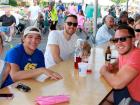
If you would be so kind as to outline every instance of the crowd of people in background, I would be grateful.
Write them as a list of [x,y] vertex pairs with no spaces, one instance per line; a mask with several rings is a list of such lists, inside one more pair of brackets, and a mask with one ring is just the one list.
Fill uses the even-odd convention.
[[[64,21],[68,14],[73,14],[77,16],[78,16],[78,26],[79,32],[84,32],[85,34],[92,33],[93,31],[93,14],[94,10],[93,8],[93,4],[88,4],[84,6],[81,4],[76,4],[72,3],[66,6],[60,1],[59,3],[55,4],[55,2],[50,2],[46,7],[42,8],[38,5],[38,1],[36,0],[35,0],[33,5],[32,5],[28,7],[15,8],[17,9],[12,11],[9,9],[8,11],[11,16],[14,16],[14,19],[17,21],[13,22],[16,24],[13,26],[17,28],[14,30],[18,31],[18,35],[19,34],[23,31],[26,26],[36,26],[41,30],[43,34],[48,34],[49,31],[59,29],[57,30],[62,30],[63,28]],[[12,41],[12,38],[9,38],[9,41],[7,36],[6,38],[6,35],[8,36],[7,32],[5,36],[5,40],[5,41],[9,42]],[[7,10],[6,9],[5,13],[4,13],[0,15],[5,15]],[[101,16],[100,11],[99,9],[99,17]],[[7,25],[7,26],[9,30],[10,25]],[[3,34],[3,30],[0,30],[1,33]],[[1,19],[0,21],[3,23],[3,22]],[[12,37],[11,33],[10,34]],[[9,31],[8,29],[7,31]],[[3,27],[3,24],[2,25]],[[14,32],[15,34],[15,31]]]
[[[94,29],[93,25],[94,23],[93,14],[94,16],[94,6],[92,3],[83,5],[80,3],[78,4],[72,3],[68,5],[65,4],[61,2],[61,0],[57,3],[53,2],[49,2],[47,6],[42,8],[38,5],[38,1],[36,0],[34,0],[34,4],[32,6],[28,7],[24,7],[18,8],[15,10],[14,9],[14,13],[10,13],[10,10],[8,10],[9,13],[12,17],[13,15],[14,22],[11,22],[7,24],[8,28],[2,27],[4,28],[0,28],[0,30],[1,34],[5,37],[5,41],[9,42],[12,41],[13,34],[17,33],[19,34],[23,34],[23,31],[26,26],[31,26],[29,25],[36,26],[40,29],[43,34],[47,34],[48,36],[49,31],[58,29],[59,30],[63,30],[63,27],[64,21],[67,16],[67,15],[72,14],[76,15],[78,18],[78,27],[77,25],[78,30],[76,31],[83,32],[87,37],[88,40],[88,35],[89,33],[93,33]],[[114,27],[123,23],[128,24],[132,26],[134,24],[133,19],[135,21],[139,19],[140,15],[139,13],[135,13],[133,17],[128,13],[122,12],[121,8],[118,6],[112,5],[112,6],[105,10],[104,9],[104,8],[99,6],[97,12],[97,17],[101,20],[102,18],[103,22],[103,23],[98,22],[97,28],[99,29],[104,23],[104,22],[106,15],[111,15],[114,19]],[[2,22],[2,26],[6,26],[3,23],[2,17],[1,15],[0,21]],[[7,10],[6,10],[4,15],[8,14],[7,13]],[[16,27],[16,29],[12,28],[11,25],[14,27]],[[97,37],[99,36],[97,35],[96,35]],[[14,23],[13,25],[11,24]],[[10,38],[9,36],[10,34]]]

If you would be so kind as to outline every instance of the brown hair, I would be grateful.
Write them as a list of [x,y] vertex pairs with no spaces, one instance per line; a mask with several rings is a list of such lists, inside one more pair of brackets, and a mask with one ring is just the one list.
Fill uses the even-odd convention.
[[125,29],[129,31],[127,32],[131,35],[129,36],[135,37],[135,34],[134,29],[127,25],[119,25],[116,31],[118,30]]
[[65,21],[68,19],[66,18],[72,17],[76,19],[77,21],[77,16],[72,14],[70,14],[66,17]]

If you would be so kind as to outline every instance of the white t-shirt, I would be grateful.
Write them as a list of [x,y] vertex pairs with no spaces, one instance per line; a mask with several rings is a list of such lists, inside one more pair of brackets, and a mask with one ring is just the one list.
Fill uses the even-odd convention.
[[22,19],[24,17],[22,16],[21,15],[17,13],[16,13],[11,14],[15,17],[16,21],[16,27],[19,23],[20,19]]
[[70,40],[66,40],[64,36],[64,32],[62,29],[61,31],[55,30],[56,31],[51,31],[49,34],[48,38],[48,42],[46,47],[45,56],[44,54],[45,58],[45,65],[47,68],[51,66],[56,64],[54,60],[53,59],[50,49],[48,46],[50,44],[54,44],[59,46],[60,52],[60,57],[64,60],[65,60],[72,57],[75,47],[77,39],[78,39],[78,36],[75,34],[73,34]]
[[3,71],[5,66],[5,62],[2,60],[0,60],[0,89],[2,84]]
[[41,8],[38,6],[31,6],[29,7],[30,15],[30,19],[34,19],[33,20],[37,19],[39,11],[40,12],[41,12]]

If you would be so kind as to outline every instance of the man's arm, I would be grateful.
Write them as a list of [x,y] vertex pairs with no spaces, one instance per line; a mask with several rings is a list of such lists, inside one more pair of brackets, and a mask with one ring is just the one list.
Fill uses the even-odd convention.
[[53,58],[55,62],[55,63],[59,63],[64,60],[60,57],[60,49],[58,45],[53,44],[49,44],[49,47]]
[[10,26],[14,27],[16,23],[15,22]]
[[26,71],[22,70],[22,72],[17,64],[10,63],[11,69],[10,74],[13,80],[13,81],[17,81],[25,79],[34,78],[42,74],[45,74],[51,78],[57,80],[57,79],[61,79],[63,77],[61,76],[57,73],[47,69],[43,67],[41,68],[34,69],[29,71]]
[[100,72],[110,85],[115,89],[119,89],[123,88],[129,84],[138,74],[138,71],[136,70],[132,67],[128,65],[126,65],[120,69],[117,73],[111,73],[107,70],[108,68],[106,65],[102,67]]
[[23,80],[21,79],[26,79],[33,78],[41,74],[45,73],[45,71],[43,70],[37,70],[23,71],[25,70],[20,71],[20,69],[18,65],[13,63],[10,63],[11,69],[10,74],[13,80],[14,81]]

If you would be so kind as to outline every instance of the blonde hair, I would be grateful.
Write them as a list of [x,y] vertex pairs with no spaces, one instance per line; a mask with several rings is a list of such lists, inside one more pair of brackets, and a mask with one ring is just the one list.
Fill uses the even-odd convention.
[[136,26],[136,25],[140,24],[140,19],[136,21],[134,25],[134,30]]

